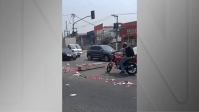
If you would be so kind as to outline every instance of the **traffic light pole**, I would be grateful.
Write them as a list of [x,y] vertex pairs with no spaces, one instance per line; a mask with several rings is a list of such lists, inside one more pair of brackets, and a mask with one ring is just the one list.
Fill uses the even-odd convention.
[[116,21],[116,27],[117,25],[116,30],[116,50],[118,50],[118,44],[117,46],[118,42],[118,15],[111,15],[117,18]]
[[[95,15],[94,11],[91,11],[91,15],[89,16],[85,16],[87,17],[82,18],[79,20],[75,22],[74,21],[75,14],[72,14],[73,18],[73,29],[72,27],[73,31],[74,34],[74,25],[78,22],[88,17],[91,17],[91,19],[95,19]],[[90,22],[89,24],[91,24]],[[93,25],[93,24],[92,23],[92,25]]]
[[74,31],[74,20],[75,14],[73,14],[73,33]]

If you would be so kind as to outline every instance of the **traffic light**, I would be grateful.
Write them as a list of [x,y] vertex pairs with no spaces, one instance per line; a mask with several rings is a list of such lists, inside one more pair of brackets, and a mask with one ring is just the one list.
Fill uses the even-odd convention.
[[95,12],[93,11],[91,11],[91,19],[95,19]]
[[118,27],[118,23],[114,23],[114,29],[117,29]]

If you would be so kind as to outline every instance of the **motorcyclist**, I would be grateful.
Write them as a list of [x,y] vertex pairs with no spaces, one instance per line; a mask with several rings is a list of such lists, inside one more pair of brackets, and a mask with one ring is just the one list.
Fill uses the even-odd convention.
[[127,47],[127,43],[125,41],[123,44],[123,48],[122,48],[119,50],[112,53],[121,52],[123,53],[123,57],[120,62],[120,66],[122,71],[121,70],[120,75],[121,73],[125,73],[125,72],[124,68],[123,63],[129,59],[130,58],[132,57],[127,57],[126,54],[126,49],[125,48]]

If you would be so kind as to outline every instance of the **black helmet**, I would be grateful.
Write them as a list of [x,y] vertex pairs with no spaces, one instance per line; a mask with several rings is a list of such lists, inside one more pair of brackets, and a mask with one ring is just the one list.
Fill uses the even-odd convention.
[[123,48],[127,47],[127,42],[124,42],[123,44]]

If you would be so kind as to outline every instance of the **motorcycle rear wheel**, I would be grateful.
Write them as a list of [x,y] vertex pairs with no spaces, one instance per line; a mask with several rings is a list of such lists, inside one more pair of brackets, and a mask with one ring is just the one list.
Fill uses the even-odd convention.
[[[137,72],[137,65],[134,63],[130,63],[127,65],[126,72],[130,75],[135,75]],[[131,73],[131,71],[132,71],[132,72]]]

